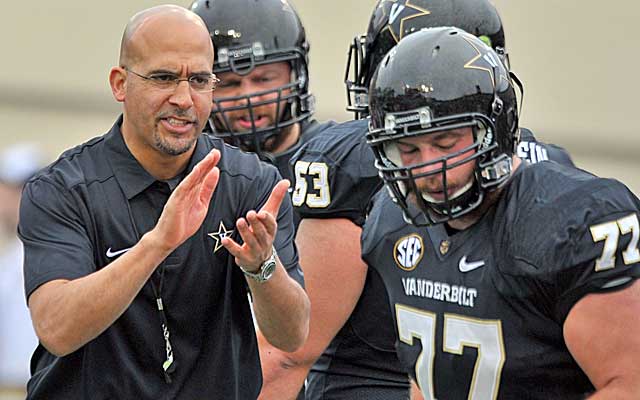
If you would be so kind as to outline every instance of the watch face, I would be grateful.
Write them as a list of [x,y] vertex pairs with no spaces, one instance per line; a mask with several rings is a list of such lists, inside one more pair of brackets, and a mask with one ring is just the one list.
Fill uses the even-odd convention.
[[275,260],[269,260],[263,265],[262,272],[262,276],[265,281],[269,279],[273,274],[275,270],[276,266],[276,264]]

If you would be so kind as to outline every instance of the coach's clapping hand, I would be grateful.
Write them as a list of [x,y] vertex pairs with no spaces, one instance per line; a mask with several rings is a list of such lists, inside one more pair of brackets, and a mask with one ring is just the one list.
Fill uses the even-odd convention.
[[197,231],[203,222],[208,210],[212,195],[217,185],[219,177],[219,170],[216,166],[220,159],[220,152],[214,149],[202,160],[192,170],[175,189],[167,202],[155,228],[149,233],[157,244],[169,252],[176,248]]

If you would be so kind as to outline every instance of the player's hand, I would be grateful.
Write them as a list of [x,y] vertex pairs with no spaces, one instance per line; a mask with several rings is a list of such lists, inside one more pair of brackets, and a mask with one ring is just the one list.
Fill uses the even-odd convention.
[[208,210],[212,195],[217,185],[219,178],[219,170],[216,166],[220,159],[220,152],[214,149],[202,160],[192,170],[173,191],[167,202],[156,226],[152,231],[157,242],[166,250],[171,251],[176,248],[197,231],[203,222]]
[[284,198],[288,194],[287,190],[290,184],[288,180],[281,180],[274,187],[269,198],[262,208],[257,212],[252,210],[248,212],[245,218],[239,218],[236,222],[236,227],[244,242],[241,246],[229,237],[222,238],[222,244],[235,258],[236,263],[249,271],[255,271],[259,269],[263,262],[271,256],[273,244],[277,230],[277,218],[281,204]]

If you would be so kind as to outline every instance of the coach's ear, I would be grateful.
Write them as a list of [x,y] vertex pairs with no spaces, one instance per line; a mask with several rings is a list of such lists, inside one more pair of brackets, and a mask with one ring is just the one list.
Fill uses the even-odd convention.
[[122,67],[113,67],[110,71],[109,77],[109,81],[114,98],[119,102],[123,102],[125,100],[126,88],[126,79],[127,75],[126,70]]

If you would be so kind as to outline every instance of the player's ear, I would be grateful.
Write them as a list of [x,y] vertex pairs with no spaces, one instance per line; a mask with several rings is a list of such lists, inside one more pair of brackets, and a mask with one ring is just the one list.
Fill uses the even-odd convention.
[[114,97],[118,102],[122,102],[125,100],[127,76],[126,70],[122,67],[113,67],[110,71],[109,77],[109,81],[112,92]]

